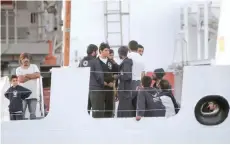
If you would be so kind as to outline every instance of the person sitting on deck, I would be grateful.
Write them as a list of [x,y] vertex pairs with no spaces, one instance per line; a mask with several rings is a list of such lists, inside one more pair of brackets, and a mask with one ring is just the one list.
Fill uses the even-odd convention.
[[141,81],[142,85],[142,86],[139,90],[137,98],[137,114],[136,119],[138,122],[141,118],[142,117],[164,117],[165,115],[165,107],[162,102],[162,100],[158,97],[156,97],[157,93],[157,89],[156,88],[152,88],[151,85],[152,81],[151,77],[147,76],[143,76]]

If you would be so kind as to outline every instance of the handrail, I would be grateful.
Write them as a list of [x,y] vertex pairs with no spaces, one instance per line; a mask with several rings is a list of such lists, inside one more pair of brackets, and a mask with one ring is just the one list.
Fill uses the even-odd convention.
[[43,87],[42,78],[42,77],[41,77],[37,79],[37,96],[40,96],[37,98],[41,99],[39,101],[40,105],[41,117],[45,117],[44,101]]
[[[5,77],[1,78],[1,80],[3,85],[1,87],[1,121],[8,121],[9,119],[9,114],[7,106],[8,106],[5,102],[9,100],[5,99],[4,93],[10,85],[9,83],[9,79],[8,77]],[[7,120],[5,119],[8,118]],[[6,109],[5,107],[6,105]]]

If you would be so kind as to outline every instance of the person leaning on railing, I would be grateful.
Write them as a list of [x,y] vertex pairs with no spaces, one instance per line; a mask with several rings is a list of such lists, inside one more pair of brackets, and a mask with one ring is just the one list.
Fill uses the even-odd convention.
[[28,106],[29,111],[30,115],[30,119],[36,119],[36,113],[37,101],[39,96],[36,94],[38,94],[37,85],[37,79],[40,78],[40,72],[37,66],[38,65],[32,64],[30,62],[31,58],[29,54],[27,53],[22,53],[19,58],[19,61],[20,65],[16,70],[16,74],[18,77],[20,84],[21,85],[26,88],[32,91],[32,94],[23,102],[23,106],[24,118],[27,107]]

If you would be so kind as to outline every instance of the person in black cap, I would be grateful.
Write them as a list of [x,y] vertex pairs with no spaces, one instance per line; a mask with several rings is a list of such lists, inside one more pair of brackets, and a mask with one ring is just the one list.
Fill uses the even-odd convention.
[[107,106],[107,108],[105,108],[105,97],[109,97],[113,101],[113,95],[111,97],[110,93],[106,93],[106,92],[110,92],[111,88],[113,88],[113,80],[114,82],[113,72],[117,72],[117,71],[114,67],[113,63],[108,59],[109,53],[110,48],[108,44],[104,43],[101,43],[99,49],[100,53],[99,57],[91,61],[90,65],[91,69],[90,82],[90,99],[92,106],[92,111],[93,109],[92,115],[94,118],[113,117],[113,106],[113,102],[111,103],[112,106]]
[[132,103],[132,69],[133,61],[127,57],[128,53],[128,48],[124,46],[123,46],[119,48],[118,52],[119,56],[122,61],[119,67],[119,75],[117,76],[118,82],[119,80],[118,87],[118,97],[119,101],[117,117],[133,117],[133,113],[134,107]]
[[[89,67],[89,62],[94,59],[95,59],[97,55],[98,47],[94,44],[90,44],[87,48],[87,56],[84,57],[81,61],[79,65],[79,67]],[[90,111],[92,107],[91,104],[89,96],[88,98],[88,104],[87,108],[88,110],[88,114],[90,114]]]

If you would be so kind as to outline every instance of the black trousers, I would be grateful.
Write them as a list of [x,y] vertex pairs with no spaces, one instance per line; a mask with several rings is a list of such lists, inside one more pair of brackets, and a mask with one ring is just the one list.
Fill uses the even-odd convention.
[[23,113],[10,113],[10,120],[23,120]]
[[136,117],[137,103],[137,99],[138,91],[136,90],[139,85],[140,87],[141,81],[139,80],[133,80],[132,83],[132,99],[133,97],[132,102],[134,110],[133,113],[133,117]]
[[132,95],[131,91],[129,92],[119,92],[118,95],[119,102],[118,107],[117,117],[133,117],[134,112],[135,112],[132,102],[132,98],[131,94]]
[[89,96],[90,94],[90,100],[92,108],[92,117],[95,118],[104,118],[105,106],[105,94],[103,90],[97,90],[95,91],[91,90]]
[[104,91],[105,95],[105,110],[104,117],[107,118],[112,118],[114,115],[114,109],[113,111],[114,107],[114,92],[113,88],[105,88],[105,93]]

